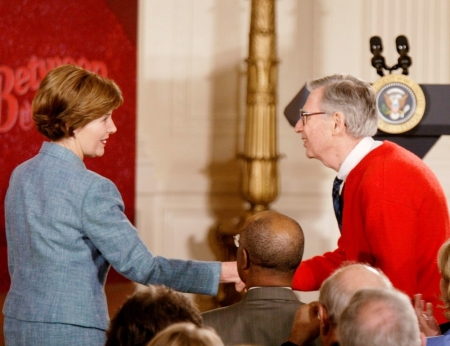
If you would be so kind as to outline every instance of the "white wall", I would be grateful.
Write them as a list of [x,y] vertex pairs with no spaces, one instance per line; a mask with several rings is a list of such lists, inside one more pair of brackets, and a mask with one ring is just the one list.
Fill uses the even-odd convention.
[[[140,0],[139,5],[138,79],[137,227],[153,253],[169,257],[211,260],[215,258],[210,232],[218,225],[228,230],[242,211],[243,202],[239,195],[239,163],[236,157],[242,148],[245,111],[246,60],[247,56],[251,0]],[[306,238],[305,258],[333,249],[339,233],[333,213],[330,195],[332,180],[335,173],[317,161],[305,158],[301,140],[283,117],[283,110],[308,79],[339,72],[350,73],[373,83],[378,77],[370,63],[369,38],[374,35],[382,36],[387,65],[396,63],[395,38],[399,35],[408,36],[413,63],[409,76],[419,83],[450,83],[450,30],[448,20],[450,4],[444,0],[276,0],[279,66],[278,107],[279,153],[284,155],[279,164],[281,187],[279,197],[271,207],[294,218],[303,226]],[[450,139],[444,136],[424,159],[438,176],[446,192],[450,197],[450,164],[447,158],[450,146]],[[305,302],[317,297],[314,293],[301,295]]]

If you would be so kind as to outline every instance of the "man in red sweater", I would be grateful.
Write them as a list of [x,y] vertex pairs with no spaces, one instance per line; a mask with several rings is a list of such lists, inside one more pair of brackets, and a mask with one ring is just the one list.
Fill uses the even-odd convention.
[[[341,216],[337,213],[341,233],[336,250],[304,261],[297,269],[293,282],[293,288],[302,291],[318,290],[325,279],[345,261],[355,261],[369,264],[382,270],[389,278],[395,287],[412,297],[417,293],[422,293],[424,299],[438,308],[440,291],[439,287],[440,277],[436,263],[437,253],[440,247],[450,235],[448,209],[445,195],[436,177],[420,158],[390,141],[379,142],[370,137],[377,132],[377,116],[375,104],[375,93],[369,84],[349,75],[334,75],[309,82],[308,87],[310,94],[300,114],[300,118],[295,127],[296,132],[301,134],[307,157],[318,159],[326,166],[335,170],[338,178],[345,183],[341,193],[344,205]],[[439,309],[435,314],[439,324],[446,320]]]

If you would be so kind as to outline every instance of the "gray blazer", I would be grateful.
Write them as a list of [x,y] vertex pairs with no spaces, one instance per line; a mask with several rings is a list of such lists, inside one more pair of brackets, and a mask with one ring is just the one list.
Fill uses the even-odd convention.
[[219,262],[207,262],[172,260],[153,256],[138,236],[137,231],[125,216],[122,198],[115,185],[109,180],[87,169],[82,161],[71,151],[56,144],[45,142],[38,155],[17,167],[12,174],[5,201],[6,228],[8,251],[8,264],[12,282],[3,309],[4,315],[18,320],[63,323],[106,329],[109,321],[104,286],[107,273],[111,265],[120,273],[131,280],[144,284],[164,284],[179,291],[215,295],[217,291],[221,267]]
[[213,327],[221,337],[225,345],[248,344],[279,346],[288,339],[292,327],[295,314],[299,307],[303,304],[297,298],[291,289],[279,287],[263,287],[251,289],[247,292],[239,303],[230,306],[209,311],[202,314],[205,325]]

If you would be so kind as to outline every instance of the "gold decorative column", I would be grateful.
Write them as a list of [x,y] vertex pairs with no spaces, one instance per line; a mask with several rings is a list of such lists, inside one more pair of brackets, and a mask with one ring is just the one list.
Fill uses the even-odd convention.
[[277,99],[276,95],[277,75],[277,66],[278,62],[276,50],[275,13],[275,0],[252,0],[251,7],[251,17],[249,41],[249,51],[247,75],[247,108],[244,152],[241,156],[243,161],[241,185],[241,191],[244,199],[250,203],[251,207],[249,211],[251,214],[268,209],[268,205],[278,196],[278,167],[276,109]]
[[[249,41],[249,50],[247,74],[247,100],[246,123],[244,143],[244,152],[239,155],[242,161],[241,182],[241,192],[243,197],[250,205],[250,209],[246,211],[235,225],[228,229],[220,224],[216,229],[217,240],[222,244],[218,255],[221,260],[231,261],[236,260],[236,249],[232,235],[239,233],[241,226],[250,215],[268,209],[270,204],[278,195],[278,167],[276,109],[277,57],[276,53],[275,18],[275,0],[251,0],[251,19]],[[216,306],[226,306],[241,300],[241,295],[237,293],[233,285],[222,285],[214,302]]]

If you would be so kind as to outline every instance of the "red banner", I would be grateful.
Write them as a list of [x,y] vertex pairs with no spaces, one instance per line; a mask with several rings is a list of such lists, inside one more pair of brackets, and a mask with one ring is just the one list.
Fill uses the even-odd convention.
[[10,174],[16,166],[37,154],[45,138],[37,132],[31,118],[31,102],[41,80],[49,70],[62,64],[75,64],[112,79],[121,87],[125,102],[113,115],[118,131],[108,141],[108,146],[103,157],[84,160],[88,168],[110,179],[115,183],[122,194],[128,218],[134,222],[135,170],[136,81],[136,38],[137,0],[120,1],[108,0],[45,0],[0,1],[0,202],[0,291],[8,290],[10,284],[7,263],[4,211],[4,200]]

